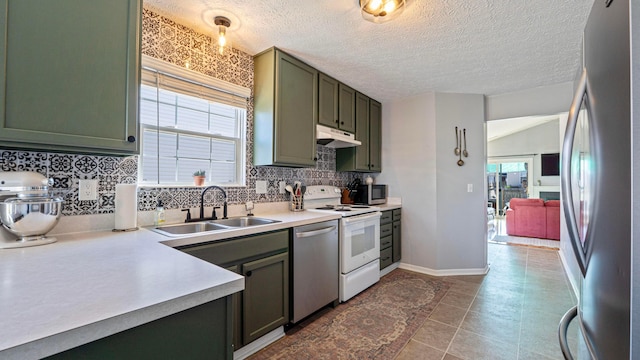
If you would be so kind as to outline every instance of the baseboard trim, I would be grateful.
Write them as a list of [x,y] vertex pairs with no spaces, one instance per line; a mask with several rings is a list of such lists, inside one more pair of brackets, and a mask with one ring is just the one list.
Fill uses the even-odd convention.
[[380,271],[380,277],[382,277],[388,274],[392,271],[398,268],[400,264],[399,262],[395,263],[394,263],[385,268],[381,270]]
[[268,333],[234,352],[233,357],[234,360],[243,360],[264,348],[272,343],[285,336],[284,328],[282,326]]
[[400,263],[399,268],[433,276],[450,276],[473,275],[484,275],[488,273],[489,269],[489,264],[483,268],[461,269],[453,269],[437,270],[405,263]]
[[578,285],[575,280],[570,274],[568,262],[562,249],[561,248],[558,252],[560,257],[561,262],[564,269],[565,275],[568,279],[576,299],[579,301],[580,297],[579,293],[579,289]]

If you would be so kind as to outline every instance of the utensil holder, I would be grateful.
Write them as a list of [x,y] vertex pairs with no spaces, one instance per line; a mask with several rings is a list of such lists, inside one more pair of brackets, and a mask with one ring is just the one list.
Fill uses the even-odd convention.
[[304,210],[304,196],[302,195],[294,195],[292,194],[291,196],[289,210],[295,212]]

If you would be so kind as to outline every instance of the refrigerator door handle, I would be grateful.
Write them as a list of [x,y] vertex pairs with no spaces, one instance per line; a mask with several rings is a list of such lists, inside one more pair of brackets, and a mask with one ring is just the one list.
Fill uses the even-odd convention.
[[578,322],[579,330],[582,335],[585,342],[586,348],[592,360],[599,360],[592,343],[586,336],[586,332],[578,312],[578,304],[567,311],[563,316],[559,324],[558,331],[559,344],[563,355],[566,360],[573,360],[574,358],[571,354],[567,338],[568,327],[574,318],[578,317]]
[[587,259],[581,243],[575,214],[573,206],[573,196],[571,186],[571,159],[575,134],[580,108],[584,98],[587,93],[587,69],[583,70],[577,90],[572,101],[562,148],[561,175],[561,185],[563,205],[570,241],[582,274],[585,276],[587,267]]
[[558,334],[560,346],[563,355],[566,360],[572,360],[574,359],[571,354],[567,339],[567,334],[568,328],[571,322],[577,315],[577,306],[574,306],[562,316],[558,329]]

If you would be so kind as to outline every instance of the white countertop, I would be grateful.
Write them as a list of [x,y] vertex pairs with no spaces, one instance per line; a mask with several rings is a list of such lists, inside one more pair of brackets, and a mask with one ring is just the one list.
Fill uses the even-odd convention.
[[54,354],[234,293],[245,289],[243,277],[171,248],[186,245],[237,237],[335,219],[340,216],[305,211],[258,215],[283,222],[234,230],[224,230],[201,235],[169,237],[144,229],[133,232],[117,233],[106,231],[58,235],[58,242],[42,246],[0,250],[0,359],[35,359]]
[[380,208],[381,211],[384,211],[398,209],[402,208],[402,205],[398,203],[385,203],[387,204],[375,205]]

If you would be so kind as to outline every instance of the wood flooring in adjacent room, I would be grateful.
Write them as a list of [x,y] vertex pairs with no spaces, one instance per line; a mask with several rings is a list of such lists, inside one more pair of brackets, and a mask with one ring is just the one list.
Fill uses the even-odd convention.
[[[335,309],[324,310],[314,321],[324,325],[316,327],[314,334],[300,330],[288,331],[286,336],[251,358],[299,359],[299,350],[309,346],[308,355],[301,358],[310,359],[383,359],[424,359],[428,360],[491,359],[528,360],[563,359],[558,342],[557,327],[561,317],[576,302],[563,270],[557,251],[525,246],[514,246],[489,243],[488,247],[489,273],[484,276],[425,277],[431,281],[440,282],[445,292],[443,296],[436,296],[417,326],[411,328],[409,336],[399,336],[387,343],[370,341],[376,336],[360,337],[356,334],[363,332],[357,321],[340,322],[341,327],[332,329],[330,325],[338,318],[342,308],[349,305],[341,304]],[[336,341],[336,337],[322,332],[338,330],[352,335],[340,337],[340,341],[358,342],[358,347],[362,349],[365,343],[372,347],[363,358],[347,353],[334,356],[325,352],[314,352],[313,347],[336,348],[338,344],[324,344],[318,337],[325,337],[327,342]],[[379,291],[399,291],[387,282],[381,281],[383,287],[390,290],[373,287],[367,290],[379,292],[374,296],[362,296],[362,298],[383,299]],[[418,303],[421,299],[406,299],[400,303],[386,303],[388,314],[400,309],[401,304]],[[366,332],[376,331],[375,321],[382,321],[377,313],[361,323],[367,326]],[[390,279],[405,279],[411,272],[398,269],[386,276]],[[569,329],[569,344],[575,349],[579,330],[574,326]],[[405,331],[407,322],[395,322],[398,332]],[[402,296],[419,296],[420,292],[403,291]],[[382,332],[392,332],[386,326],[378,329]],[[401,272],[402,276],[392,275],[396,272]],[[264,357],[268,354],[277,356]]]
[[556,240],[536,238],[515,236],[508,235],[506,231],[506,219],[503,217],[498,217],[488,224],[487,240],[492,243],[496,243],[516,245],[523,245],[530,246],[553,249],[559,249],[560,245],[560,242]]

